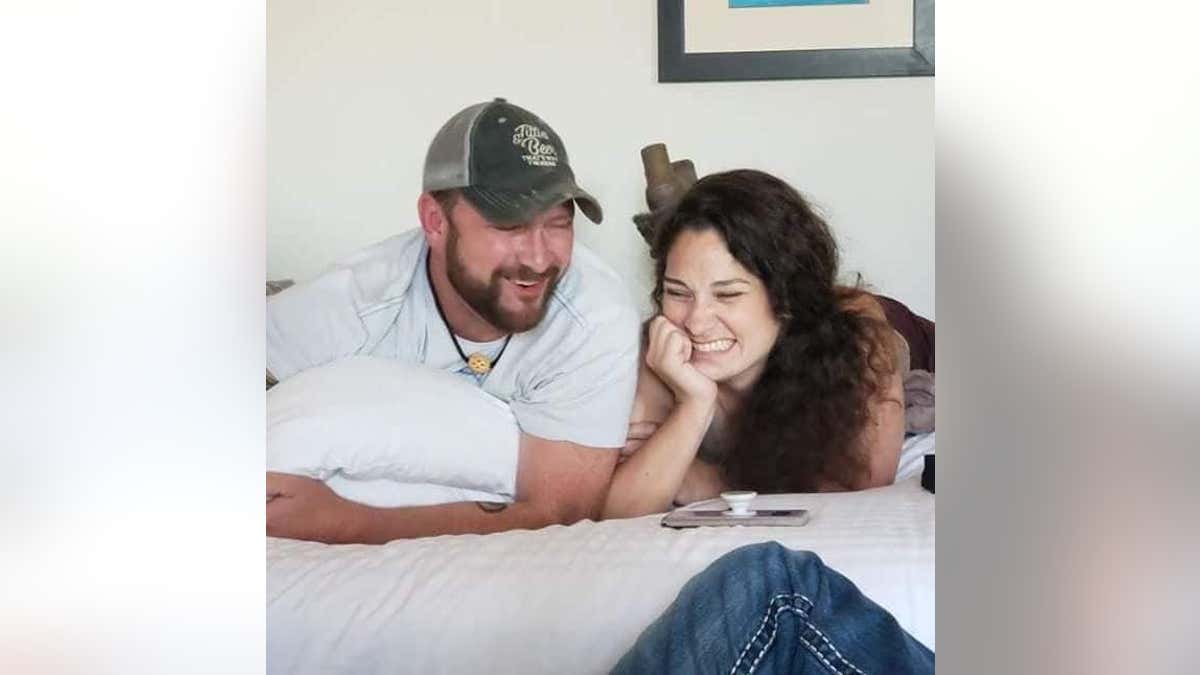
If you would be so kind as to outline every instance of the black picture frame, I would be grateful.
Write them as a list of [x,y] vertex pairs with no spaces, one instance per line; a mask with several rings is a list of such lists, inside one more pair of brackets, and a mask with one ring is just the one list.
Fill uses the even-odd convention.
[[689,82],[755,80],[931,76],[934,72],[934,0],[914,0],[913,25],[914,46],[906,48],[867,48],[710,53],[685,53],[684,48],[684,0],[658,0],[658,82]]

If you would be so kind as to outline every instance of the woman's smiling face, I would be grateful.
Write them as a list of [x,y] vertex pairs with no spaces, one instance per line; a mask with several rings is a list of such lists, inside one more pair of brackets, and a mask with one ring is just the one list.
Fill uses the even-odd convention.
[[685,332],[692,341],[691,364],[705,376],[741,391],[748,389],[757,381],[780,332],[780,322],[773,311],[766,287],[761,280],[739,263],[729,251],[723,238],[713,229],[686,229],[677,236],[668,253],[662,284],[662,314]]

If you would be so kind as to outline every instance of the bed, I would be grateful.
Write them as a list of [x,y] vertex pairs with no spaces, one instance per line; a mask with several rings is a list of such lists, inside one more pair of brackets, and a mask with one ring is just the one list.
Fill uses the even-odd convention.
[[858,585],[868,596],[890,611],[912,635],[934,650],[934,496],[921,488],[917,475],[887,487],[852,493],[759,496],[754,508],[807,508],[813,513],[810,523],[800,528],[708,528],[677,530],[660,527],[661,515],[487,535],[446,536],[393,542],[381,546],[324,544],[267,538],[267,672],[274,673],[423,672],[602,673],[611,668],[642,632],[671,602],[686,581],[724,553],[746,544],[774,540],[792,548],[812,550]]

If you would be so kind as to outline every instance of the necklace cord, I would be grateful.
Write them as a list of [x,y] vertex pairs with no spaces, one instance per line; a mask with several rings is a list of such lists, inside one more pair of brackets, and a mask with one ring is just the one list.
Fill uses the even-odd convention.
[[[430,258],[427,254],[425,270],[431,294],[437,311],[454,345],[455,349],[464,363],[471,367],[471,360],[463,351],[454,332],[445,316],[432,279]],[[506,338],[498,354],[489,364],[488,372],[495,368],[507,348],[512,338],[511,332]]]

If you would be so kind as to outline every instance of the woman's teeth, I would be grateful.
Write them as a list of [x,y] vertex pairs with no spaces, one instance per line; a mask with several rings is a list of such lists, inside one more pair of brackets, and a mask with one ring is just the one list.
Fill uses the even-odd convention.
[[728,350],[734,345],[735,341],[731,339],[722,339],[703,343],[693,342],[693,348],[698,351],[703,352],[723,352]]

